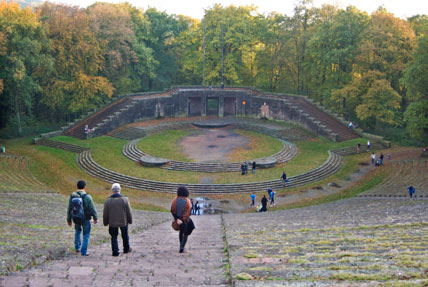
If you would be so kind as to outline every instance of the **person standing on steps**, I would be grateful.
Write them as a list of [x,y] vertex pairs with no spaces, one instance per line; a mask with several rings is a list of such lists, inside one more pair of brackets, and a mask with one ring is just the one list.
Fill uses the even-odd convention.
[[287,182],[288,182],[286,172],[285,174],[284,170],[281,176],[282,181],[283,179],[283,186],[285,186]]
[[267,210],[267,206],[268,198],[267,200],[266,195],[263,195],[263,198],[261,200],[262,206],[260,210],[260,212],[266,212]]
[[270,204],[270,206],[273,206],[275,203],[274,199],[275,193],[271,188],[270,197],[270,201],[271,199]]
[[256,196],[255,196],[254,192],[250,195],[251,199],[251,202],[250,207],[251,207],[255,205],[255,200]]
[[254,173],[256,173],[256,163],[257,162],[253,161],[252,166],[252,173],[256,174]]
[[103,222],[104,226],[109,226],[109,233],[111,236],[112,256],[119,256],[118,235],[120,230],[123,242],[123,253],[128,253],[132,251],[130,247],[129,241],[128,228],[128,224],[132,224],[132,211],[127,197],[123,197],[120,193],[121,189],[120,185],[118,183],[114,183],[111,188],[112,192],[111,196],[107,198],[104,204],[103,217]]
[[186,187],[180,186],[177,190],[177,197],[173,201],[171,205],[171,212],[175,220],[180,227],[179,230],[179,240],[180,244],[179,253],[183,253],[187,240],[189,232],[189,224],[191,220],[190,217],[191,204],[189,198],[188,200],[189,193]]
[[370,152],[371,144],[370,140],[368,140],[367,143],[367,152]]
[[194,209],[195,207],[195,211],[194,214],[200,215],[200,206],[199,201],[196,201],[195,205]]
[[379,165],[383,165],[383,162],[384,156],[382,152],[379,157]]
[[357,154],[360,154],[361,145],[359,142],[357,145]]
[[416,190],[415,189],[411,184],[408,188],[408,190],[410,198],[412,198],[414,193],[415,193]]
[[191,205],[191,214],[195,214],[195,207],[194,203],[193,198],[190,199]]
[[[70,196],[69,202],[67,210],[67,222],[70,227],[72,226],[72,222],[74,222],[75,232],[75,238],[74,242],[75,246],[75,251],[80,252],[82,256],[90,256],[87,252],[90,237],[91,225],[90,219],[93,218],[94,224],[98,224],[98,218],[96,210],[91,196],[86,193],[86,185],[85,181],[81,180],[77,182],[77,191],[72,193]],[[83,230],[83,242],[81,239],[81,234]]]
[[372,152],[371,157],[371,164],[375,164],[376,158],[376,156],[374,152]]

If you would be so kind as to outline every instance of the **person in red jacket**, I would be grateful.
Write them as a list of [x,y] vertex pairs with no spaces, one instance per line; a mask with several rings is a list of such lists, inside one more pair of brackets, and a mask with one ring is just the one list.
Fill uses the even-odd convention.
[[188,224],[190,220],[191,210],[191,203],[188,198],[189,192],[186,187],[180,186],[177,191],[177,197],[173,201],[171,207],[171,212],[174,218],[179,225],[180,226],[179,235],[180,246],[179,253],[183,253],[189,232],[188,228]]

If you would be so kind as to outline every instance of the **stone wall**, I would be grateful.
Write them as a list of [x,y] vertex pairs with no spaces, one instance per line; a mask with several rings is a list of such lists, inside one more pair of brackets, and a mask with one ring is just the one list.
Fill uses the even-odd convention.
[[273,119],[273,120],[292,121],[300,124],[316,133],[334,140],[336,136],[326,127],[322,125],[309,115],[292,104],[289,100],[290,96],[284,95],[266,95],[250,89],[238,88],[230,89],[190,88],[178,88],[168,95],[162,94],[137,94],[128,96],[132,99],[130,104],[106,118],[102,123],[98,124],[90,135],[90,137],[104,135],[121,126],[146,119],[151,119],[159,117],[168,117],[207,116],[207,103],[209,98],[213,98],[218,99],[219,104],[218,113],[219,117],[227,116],[231,115]]

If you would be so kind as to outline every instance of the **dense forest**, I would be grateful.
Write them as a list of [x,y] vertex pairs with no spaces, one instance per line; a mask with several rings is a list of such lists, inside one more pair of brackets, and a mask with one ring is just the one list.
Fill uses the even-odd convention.
[[[417,15],[405,20],[396,17],[382,7],[370,15],[351,6],[341,9],[331,5],[314,7],[310,0],[301,0],[295,6],[293,15],[270,14],[262,16],[253,6],[225,7],[217,4],[206,10],[204,18],[199,20],[180,15],[172,15],[150,8],[144,11],[127,3],[113,4],[98,2],[86,8],[81,8],[46,2],[33,8],[22,8],[18,3],[2,1],[0,6],[0,129],[22,133],[23,129],[39,123],[65,122],[123,95],[141,91],[159,91],[174,85],[220,85],[223,76],[225,86],[251,86],[269,92],[304,94],[365,129],[385,134],[389,131],[405,131],[405,135],[426,142],[428,138],[428,16]],[[224,55],[224,70],[222,74],[222,54]]]

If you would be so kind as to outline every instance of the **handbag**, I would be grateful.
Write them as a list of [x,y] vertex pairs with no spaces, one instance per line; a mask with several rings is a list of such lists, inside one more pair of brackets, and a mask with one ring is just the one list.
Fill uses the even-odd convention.
[[175,221],[177,220],[173,220],[171,226],[172,224],[172,228],[176,231],[179,231],[180,229],[180,225]]

